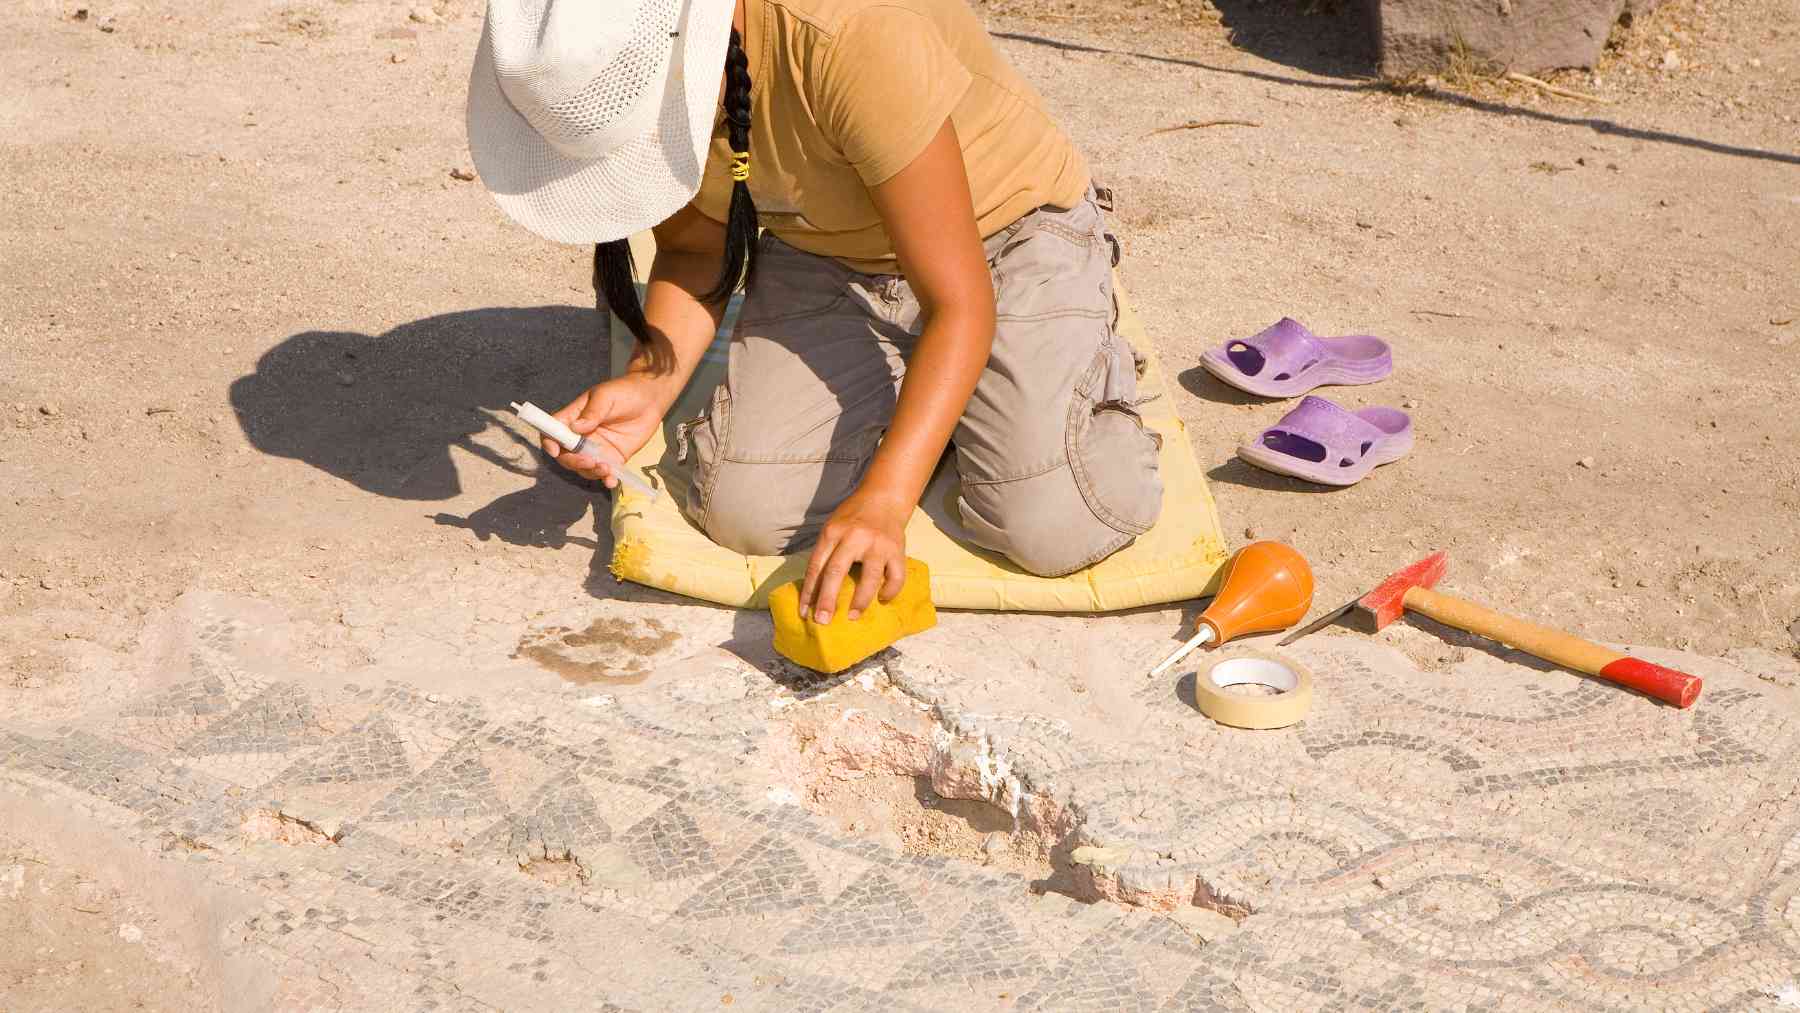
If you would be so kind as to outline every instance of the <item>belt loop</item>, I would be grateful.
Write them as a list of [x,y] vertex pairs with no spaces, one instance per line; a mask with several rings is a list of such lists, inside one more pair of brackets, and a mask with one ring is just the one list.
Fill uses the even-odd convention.
[[1095,202],[1104,211],[1111,213],[1115,211],[1115,205],[1114,192],[1111,188],[1095,186],[1093,190]]

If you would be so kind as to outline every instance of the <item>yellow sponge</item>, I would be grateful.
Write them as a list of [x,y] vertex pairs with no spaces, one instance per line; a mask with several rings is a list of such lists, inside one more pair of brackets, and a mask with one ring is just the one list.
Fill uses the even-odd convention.
[[[877,598],[855,622],[841,615],[848,608],[841,606],[835,622],[824,624],[799,618],[800,582],[787,583],[770,592],[769,606],[774,622],[774,649],[785,657],[805,667],[828,674],[839,672],[869,657],[904,637],[932,628],[937,618],[931,598],[929,571],[925,564],[909,557],[906,561],[906,579],[901,593],[887,604]],[[849,603],[855,592],[855,578],[846,578],[840,591],[840,602]]]

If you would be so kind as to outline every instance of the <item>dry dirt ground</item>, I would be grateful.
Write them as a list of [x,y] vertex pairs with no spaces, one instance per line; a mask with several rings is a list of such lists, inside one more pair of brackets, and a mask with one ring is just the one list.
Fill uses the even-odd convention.
[[[1126,283],[1165,362],[1230,535],[1285,538],[1310,555],[1327,605],[1434,547],[1452,550],[1451,589],[1608,641],[1698,649],[1800,649],[1800,125],[1800,9],[1785,0],[1676,1],[1618,36],[1602,67],[1556,80],[1609,101],[1587,104],[1456,72],[1395,87],[1370,80],[1350,14],[1285,2],[1095,6],[1087,3],[990,4],[989,22],[1120,195]],[[502,410],[515,397],[556,404],[595,377],[594,317],[583,251],[549,246],[508,224],[465,170],[461,102],[481,9],[477,1],[167,4],[17,0],[0,13],[0,333],[0,712],[47,721],[114,699],[156,652],[138,640],[148,620],[190,589],[232,592],[280,604],[309,633],[300,655],[312,670],[410,672],[469,682],[513,652],[531,620],[602,597],[667,600],[611,581],[594,491],[549,470]],[[1289,407],[1240,397],[1196,368],[1201,349],[1285,315],[1325,333],[1374,332],[1393,342],[1399,370],[1380,386],[1324,392],[1349,404],[1404,404],[1421,436],[1413,456],[1346,491],[1325,492],[1247,469],[1231,450]],[[98,959],[71,917],[72,956],[3,948],[0,986]],[[1179,609],[1115,620],[1067,618],[1066,628],[1147,640],[1146,654],[1175,632]],[[27,847],[0,841],[0,874],[20,866],[39,884]],[[164,968],[159,1005],[179,1005],[188,972]],[[50,870],[50,890],[82,891],[82,870]],[[1222,118],[1254,122],[1166,132],[1159,128]]]

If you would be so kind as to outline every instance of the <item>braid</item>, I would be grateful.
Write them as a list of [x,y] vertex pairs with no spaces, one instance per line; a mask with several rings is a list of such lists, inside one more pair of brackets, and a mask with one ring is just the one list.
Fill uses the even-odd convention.
[[726,58],[723,106],[728,138],[733,157],[732,172],[734,181],[727,220],[724,257],[718,282],[704,298],[709,302],[725,303],[742,282],[746,290],[755,282],[758,230],[757,212],[747,184],[749,173],[749,135],[751,123],[751,81],[747,57],[737,30],[731,32]]
[[645,343],[648,338],[648,328],[636,283],[634,262],[628,239],[595,244],[593,278],[595,290],[602,296],[605,307],[611,310],[627,327],[638,342]]
[[[733,28],[727,50],[725,70],[726,85],[722,102],[733,161],[732,166],[733,186],[726,226],[726,239],[720,277],[714,288],[702,297],[706,302],[725,303],[741,284],[747,289],[753,283],[756,269],[758,229],[757,213],[748,186],[751,77],[739,32]],[[635,280],[635,268],[628,240],[623,239],[594,245],[594,284],[609,309],[625,324],[639,342],[647,342],[648,328]]]

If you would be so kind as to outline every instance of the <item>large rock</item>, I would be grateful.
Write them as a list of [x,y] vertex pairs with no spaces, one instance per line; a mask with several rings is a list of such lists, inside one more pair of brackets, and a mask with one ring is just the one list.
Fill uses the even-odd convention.
[[1622,17],[1645,14],[1658,0],[1360,0],[1378,45],[1381,74],[1391,77],[1440,72],[1463,60],[1475,64],[1471,69],[1505,69],[1531,73],[1567,67],[1591,67],[1597,59],[1614,24]]

